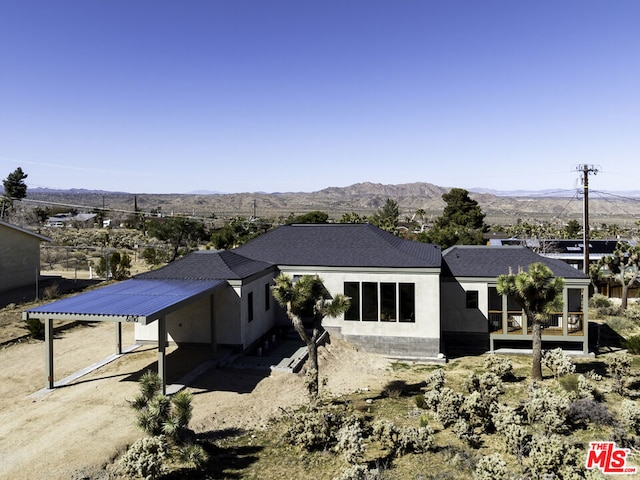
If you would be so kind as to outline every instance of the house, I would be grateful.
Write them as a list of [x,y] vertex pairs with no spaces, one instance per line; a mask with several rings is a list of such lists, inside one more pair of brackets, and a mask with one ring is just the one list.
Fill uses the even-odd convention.
[[323,324],[326,330],[366,350],[402,357],[435,358],[440,354],[440,281],[441,251],[434,245],[405,240],[369,224],[298,224],[279,227],[234,250],[243,256],[277,265],[279,271],[294,277],[310,274],[320,276],[330,293],[343,293],[351,298],[351,308],[341,318],[325,318]]
[[304,275],[319,275],[330,294],[344,294],[351,298],[351,308],[338,318],[325,318],[323,325],[329,333],[368,351],[381,353],[395,358],[434,359],[466,339],[492,350],[500,343],[531,343],[531,334],[522,311],[514,306],[511,300],[496,294],[497,276],[541,260],[566,279],[564,310],[556,314],[545,330],[543,339],[574,345],[587,352],[587,301],[588,277],[561,261],[546,259],[523,247],[454,247],[443,254],[437,246],[402,239],[369,224],[295,224],[278,227],[231,251],[203,251],[195,252],[160,269],[136,276],[132,279],[26,311],[23,317],[45,319],[49,388],[53,388],[53,362],[52,319],[116,322],[117,333],[121,322],[135,322],[135,341],[159,343],[159,372],[163,377],[165,343],[210,345],[214,353],[219,346],[229,346],[240,352],[252,349],[275,328],[291,325],[285,313],[271,297],[270,287],[278,274],[285,273],[295,279]]
[[443,251],[443,269],[441,286],[443,310],[441,321],[444,343],[456,342],[458,347],[475,345],[484,350],[495,350],[497,345],[514,346],[526,346],[531,344],[532,334],[525,315],[513,298],[497,294],[497,277],[503,274],[516,273],[521,269],[526,270],[531,263],[541,262],[548,266],[555,275],[566,279],[563,294],[564,309],[554,314],[542,333],[543,343],[568,346],[588,354],[588,291],[590,283],[589,277],[561,260],[543,257],[522,246],[493,247],[489,246],[455,246]]
[[40,242],[52,242],[50,238],[30,231],[21,227],[0,220],[0,292],[16,288],[36,285],[40,274]]

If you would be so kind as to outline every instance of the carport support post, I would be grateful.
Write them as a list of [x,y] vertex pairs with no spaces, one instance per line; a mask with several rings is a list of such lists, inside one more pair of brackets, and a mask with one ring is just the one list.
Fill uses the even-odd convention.
[[213,359],[217,360],[218,356],[217,347],[217,338],[215,321],[214,310],[215,312],[214,305],[214,295],[210,295],[210,346],[212,353]]
[[165,358],[167,338],[166,320],[164,316],[158,319],[158,374],[160,378],[161,382],[162,394],[165,395],[166,393],[166,356]]
[[122,326],[121,322],[116,322],[115,340],[116,342],[116,354],[118,355],[122,354]]
[[47,377],[46,388],[50,389],[54,389],[54,366],[53,343],[53,319],[47,319],[44,321],[45,333],[45,351],[46,371]]

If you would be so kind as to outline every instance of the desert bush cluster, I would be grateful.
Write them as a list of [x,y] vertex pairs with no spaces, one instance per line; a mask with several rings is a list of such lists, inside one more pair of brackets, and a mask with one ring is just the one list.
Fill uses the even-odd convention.
[[[601,478],[599,472],[584,469],[588,441],[613,440],[625,448],[637,448],[640,444],[640,409],[633,388],[629,356],[623,353],[609,354],[601,364],[604,375],[587,368],[579,369],[565,351],[557,349],[545,352],[546,379],[539,383],[518,376],[509,357],[490,354],[485,357],[481,370],[475,370],[451,379],[446,367],[436,368],[425,375],[418,394],[402,380],[389,381],[381,389],[380,397],[372,401],[366,411],[328,405],[298,411],[289,417],[284,441],[291,447],[308,452],[330,452],[346,464],[335,480],[396,478],[394,470],[404,457],[425,455],[425,460],[448,450],[460,449],[452,461],[459,462],[466,478],[517,480],[573,480]],[[405,406],[410,413],[401,421],[377,413],[375,405],[382,401]],[[613,401],[616,407],[611,409],[608,401]],[[441,478],[427,475],[419,478]]]
[[140,393],[130,404],[136,413],[136,425],[149,436],[136,440],[121,457],[118,465],[120,472],[128,478],[136,478],[153,479],[169,471],[169,463],[185,465],[189,468],[196,469],[202,466],[208,459],[208,455],[202,446],[195,441],[195,434],[188,427],[192,414],[192,395],[183,390],[170,397],[161,393],[160,377],[155,373],[148,371],[141,378],[139,383]]

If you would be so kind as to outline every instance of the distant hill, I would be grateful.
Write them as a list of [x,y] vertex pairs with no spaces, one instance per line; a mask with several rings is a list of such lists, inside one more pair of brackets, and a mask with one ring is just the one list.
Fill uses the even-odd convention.
[[[137,194],[121,192],[92,191],[83,189],[63,190],[39,189],[29,189],[26,202],[51,203],[84,207],[85,209],[102,208],[133,213],[135,202],[141,211],[159,210],[165,215],[178,214],[209,218],[213,215],[220,219],[238,216],[248,217],[254,215],[267,218],[287,217],[291,212],[295,215],[315,210],[327,212],[331,218],[338,219],[345,213],[353,212],[363,215],[371,215],[390,198],[398,202],[402,216],[411,216],[419,209],[424,210],[428,217],[434,218],[442,213],[444,205],[441,195],[450,189],[423,182],[392,185],[365,182],[343,187],[329,187],[316,192],[250,193]],[[486,215],[489,223],[511,224],[519,221],[553,221],[564,223],[571,219],[580,219],[582,215],[582,202],[575,190],[532,192],[501,192],[474,188],[469,195],[478,201]],[[640,216],[640,198],[633,198],[632,192],[600,197],[593,191],[590,200],[590,216],[592,222],[633,224]]]

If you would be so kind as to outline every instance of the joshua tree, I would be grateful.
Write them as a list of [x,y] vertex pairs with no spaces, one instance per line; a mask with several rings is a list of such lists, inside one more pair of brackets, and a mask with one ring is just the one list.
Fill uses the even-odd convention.
[[606,264],[614,279],[620,283],[622,287],[622,309],[626,310],[628,302],[628,290],[637,280],[640,274],[640,246],[633,246],[626,242],[618,242],[612,256],[602,258],[605,266]]
[[560,277],[554,277],[553,273],[549,267],[539,262],[529,265],[528,272],[521,271],[516,274],[500,275],[497,280],[497,290],[500,295],[505,294],[514,298],[523,309],[528,321],[532,327],[532,343],[533,355],[532,376],[534,380],[542,380],[542,343],[541,336],[542,324],[547,321],[552,313],[561,310],[563,305],[562,294],[564,286],[564,279]]
[[[349,298],[340,293],[332,298],[320,278],[316,275],[305,275],[293,282],[290,276],[281,273],[275,280],[275,285],[272,290],[274,297],[279,304],[286,308],[287,315],[296,331],[307,346],[309,357],[309,378],[308,389],[310,397],[314,402],[318,397],[319,391],[317,342],[323,331],[322,322],[325,316],[335,317],[345,312],[350,306]],[[311,335],[308,334],[303,323],[304,316],[312,318]]]

